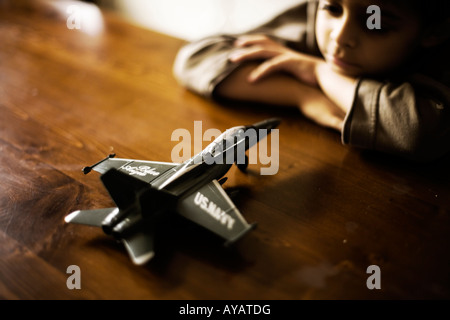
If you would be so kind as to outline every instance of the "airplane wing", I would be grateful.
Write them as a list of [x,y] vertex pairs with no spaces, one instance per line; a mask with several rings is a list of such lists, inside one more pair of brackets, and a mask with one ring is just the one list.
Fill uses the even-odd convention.
[[226,245],[233,243],[255,227],[255,224],[248,224],[234,204],[220,185],[216,179],[209,183],[188,196],[179,201],[177,207],[177,212],[182,216],[206,228],[216,234],[227,240]]
[[128,159],[114,158],[109,158],[91,167],[91,168],[96,171],[102,174],[106,173],[109,169],[113,168],[139,179],[145,182],[149,183],[161,174],[173,168],[179,164],[175,163],[138,160]]
[[117,212],[118,208],[103,208],[101,209],[85,210],[81,210],[75,211],[66,216],[64,220],[66,223],[70,223],[81,224],[99,227],[102,227],[102,223],[110,213]]

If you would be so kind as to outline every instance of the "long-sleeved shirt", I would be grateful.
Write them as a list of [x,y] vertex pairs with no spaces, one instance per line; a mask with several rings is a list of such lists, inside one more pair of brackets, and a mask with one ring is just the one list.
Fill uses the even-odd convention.
[[[351,146],[384,152],[420,161],[434,160],[450,152],[450,69],[448,61],[450,54],[449,41],[427,52],[402,72],[402,77],[379,79],[360,77],[355,90],[352,106],[346,116],[341,134],[343,143]],[[181,84],[204,97],[214,98],[214,88],[240,65],[229,61],[230,53],[235,49],[233,43],[241,35],[217,35],[187,44],[179,52],[174,64],[174,74]],[[302,3],[282,13],[267,23],[247,33],[263,33],[292,49],[316,56],[320,56],[315,37],[315,21],[316,3],[305,0]]]

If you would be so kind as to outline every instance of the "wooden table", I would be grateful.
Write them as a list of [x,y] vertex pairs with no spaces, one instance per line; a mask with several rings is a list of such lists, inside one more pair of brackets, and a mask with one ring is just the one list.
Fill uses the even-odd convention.
[[[92,33],[66,27],[67,12],[18,1],[0,1],[0,259],[0,299],[258,299],[289,300],[308,299],[450,299],[450,169],[447,158],[431,164],[416,164],[386,156],[353,150],[341,144],[339,135],[305,120],[297,111],[263,106],[211,102],[190,93],[177,83],[172,73],[173,59],[184,41],[130,25],[111,13],[104,12],[100,29]],[[202,131],[215,127],[222,131],[232,126],[249,124],[271,117],[283,119],[279,129],[279,172],[275,175],[259,175],[260,164],[250,165],[247,175],[232,167],[225,189],[240,189],[234,201],[248,222],[258,222],[258,227],[229,250],[222,247],[221,241],[193,224],[178,222],[159,240],[155,259],[145,266],[133,266],[123,246],[96,228],[66,224],[63,217],[74,210],[108,207],[114,205],[95,172],[84,176],[80,169],[99,160],[113,151],[118,157],[171,162],[171,151],[179,142],[170,140],[174,130],[181,128],[194,132],[194,121],[202,121]],[[80,267],[81,289],[68,289],[67,281],[71,274],[67,269],[71,264]],[[381,289],[369,289],[366,282],[373,274],[366,271],[372,264],[379,267]]]

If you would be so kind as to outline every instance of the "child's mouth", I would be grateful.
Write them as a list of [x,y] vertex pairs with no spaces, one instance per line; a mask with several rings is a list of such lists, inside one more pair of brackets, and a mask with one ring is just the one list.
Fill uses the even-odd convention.
[[328,55],[327,60],[333,64],[334,65],[341,69],[350,71],[351,70],[359,69],[360,68],[359,65],[352,63],[344,59],[338,57],[334,55]]

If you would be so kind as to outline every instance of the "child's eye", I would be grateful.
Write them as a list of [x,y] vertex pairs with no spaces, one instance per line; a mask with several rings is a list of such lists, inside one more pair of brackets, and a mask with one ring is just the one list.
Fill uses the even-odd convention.
[[395,28],[387,26],[381,26],[381,28],[376,28],[370,29],[366,27],[367,32],[368,32],[375,35],[384,35],[389,33],[394,30],[395,30]]
[[379,29],[374,29],[370,30],[370,31],[380,34],[385,34],[389,32],[389,30],[385,28],[381,28]]
[[333,15],[338,15],[342,13],[342,8],[340,5],[328,3],[326,3],[322,5],[320,9],[328,12]]

